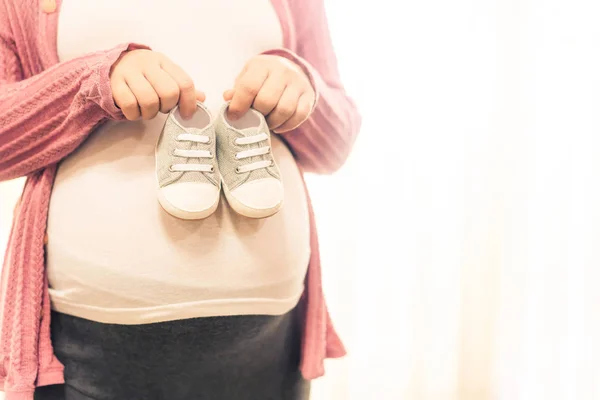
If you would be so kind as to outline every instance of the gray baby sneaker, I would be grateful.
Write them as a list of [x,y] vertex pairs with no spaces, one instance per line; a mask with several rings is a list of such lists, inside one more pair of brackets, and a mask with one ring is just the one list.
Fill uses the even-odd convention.
[[169,214],[182,219],[201,219],[210,216],[218,206],[220,197],[221,179],[217,163],[215,158],[216,140],[214,120],[205,106],[198,102],[195,114],[189,119],[182,119],[177,106],[170,112],[156,146],[156,168],[158,183],[158,198],[161,205]]
[[222,179],[223,191],[232,209],[243,216],[254,218],[264,218],[275,214],[282,206],[284,193],[279,170],[272,155],[271,148],[270,132],[264,117],[260,112],[251,109],[242,117],[234,121],[227,118],[227,111],[228,103],[221,110],[216,122],[217,140],[217,160]]

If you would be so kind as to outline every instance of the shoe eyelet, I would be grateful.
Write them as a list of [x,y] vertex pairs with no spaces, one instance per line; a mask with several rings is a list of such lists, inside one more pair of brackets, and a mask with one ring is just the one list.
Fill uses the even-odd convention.
[[215,171],[215,170],[214,166],[211,166],[211,168],[210,173],[214,173]]
[[173,168],[173,165],[170,165],[169,168],[170,173],[171,172],[175,172]]
[[235,170],[236,173],[239,174],[242,172],[240,170],[239,167],[236,167]]

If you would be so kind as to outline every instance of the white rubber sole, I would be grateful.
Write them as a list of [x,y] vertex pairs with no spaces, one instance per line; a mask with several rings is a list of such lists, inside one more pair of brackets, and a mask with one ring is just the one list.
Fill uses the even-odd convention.
[[240,202],[231,195],[227,187],[223,181],[222,186],[223,192],[231,208],[237,213],[243,216],[250,218],[258,219],[267,218],[277,213],[281,208],[283,204],[283,200],[273,207],[265,209],[258,209],[250,207]]
[[187,220],[197,220],[204,219],[208,217],[214,213],[218,207],[220,199],[219,195],[214,203],[210,208],[204,210],[191,212],[186,210],[179,209],[167,200],[163,193],[158,189],[158,200],[163,209],[168,213],[173,216],[180,219]]

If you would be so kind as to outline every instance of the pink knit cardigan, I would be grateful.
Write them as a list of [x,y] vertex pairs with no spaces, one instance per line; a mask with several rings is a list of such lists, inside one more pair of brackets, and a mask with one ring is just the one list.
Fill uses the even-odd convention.
[[[93,53],[67,62],[59,63],[56,46],[58,16],[61,0],[0,0],[0,181],[28,176],[21,199],[15,210],[15,217],[2,271],[0,299],[0,388],[4,389],[7,400],[33,399],[34,387],[64,382],[63,365],[54,357],[50,335],[50,303],[45,273],[44,242],[49,201],[58,162],[75,150],[98,125],[109,119],[122,120],[124,115],[114,106],[109,81],[109,69],[122,52],[139,46],[132,44],[124,44],[105,51]],[[336,60],[329,35],[323,0],[271,0],[279,17],[284,35],[284,48],[267,52],[288,58],[301,65],[310,78],[318,93],[317,103],[311,116],[300,128],[282,135],[302,169],[309,172],[330,173],[338,169],[347,157],[360,127],[360,117],[353,102],[345,93],[339,77]],[[323,362],[326,357],[342,357],[346,352],[332,325],[323,297],[318,242],[312,208],[310,212],[312,253],[302,302],[305,310],[305,322],[301,366],[302,373],[309,380],[324,374]]]

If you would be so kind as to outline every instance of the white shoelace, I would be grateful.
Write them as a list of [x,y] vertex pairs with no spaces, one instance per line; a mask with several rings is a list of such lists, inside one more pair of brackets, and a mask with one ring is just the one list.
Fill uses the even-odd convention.
[[[268,154],[270,151],[270,145],[243,151],[236,153],[236,159],[241,160],[246,158]],[[237,167],[235,172],[242,173],[249,172],[255,170],[268,167],[272,165],[272,161],[268,160],[263,160]],[[235,139],[235,144],[242,145],[254,144],[268,139],[268,135],[264,132],[259,134]]]
[[[170,170],[174,172],[188,172],[192,171],[199,172],[214,172],[214,167],[210,164],[192,163],[194,164],[177,164],[171,165]],[[175,156],[187,158],[213,158],[213,154],[209,151],[205,150],[193,150],[175,149],[173,155]],[[176,141],[186,142],[205,143],[203,144],[209,143],[210,139],[208,136],[202,135],[184,133],[177,136]]]

